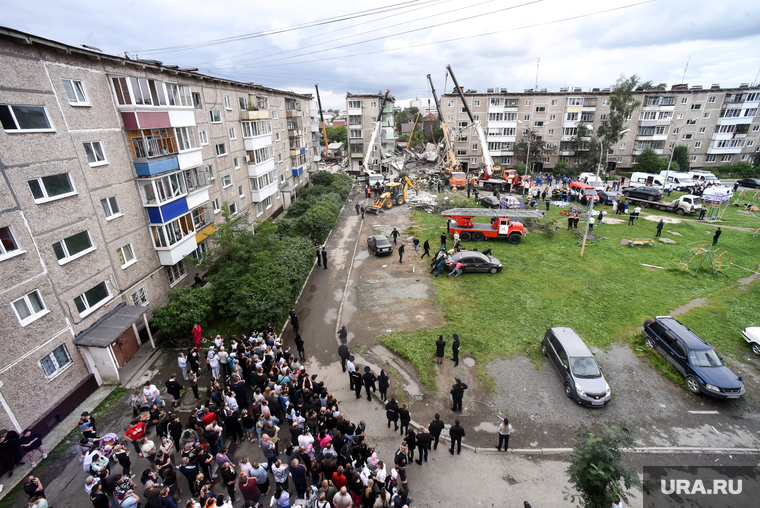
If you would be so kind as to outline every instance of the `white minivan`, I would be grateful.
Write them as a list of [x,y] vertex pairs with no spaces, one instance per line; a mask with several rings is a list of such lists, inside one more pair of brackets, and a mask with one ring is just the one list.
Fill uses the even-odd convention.
[[664,177],[657,175],[647,173],[635,172],[631,174],[630,182],[630,186],[635,187],[650,186],[662,189],[665,188],[665,182]]
[[700,170],[702,171],[697,171],[689,172],[688,174],[694,181],[698,183],[702,183],[714,185],[720,185],[721,183],[719,179],[715,175],[708,171]]
[[696,183],[689,174],[680,172],[673,172],[661,171],[660,176],[667,179],[668,186],[672,184],[674,189],[678,191],[691,191],[696,185]]
[[603,181],[601,177],[597,177],[594,173],[585,172],[580,174],[578,180],[592,186],[597,190],[604,190],[604,185]]

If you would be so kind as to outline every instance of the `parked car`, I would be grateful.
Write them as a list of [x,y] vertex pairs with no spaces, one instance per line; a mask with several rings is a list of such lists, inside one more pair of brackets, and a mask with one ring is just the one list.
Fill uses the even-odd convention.
[[736,182],[738,183],[740,187],[749,188],[760,188],[760,179],[756,178],[742,178],[744,179],[740,179]]
[[688,389],[695,394],[701,393],[721,399],[742,397],[746,392],[741,377],[737,377],[730,369],[723,364],[722,360],[710,345],[687,327],[670,316],[659,316],[645,321],[642,330],[646,346],[657,351],[683,375]]
[[494,274],[502,271],[502,263],[496,258],[478,251],[461,251],[447,256],[447,261],[455,265],[460,262],[464,265],[461,269],[462,273],[484,273],[488,272]]
[[752,351],[756,354],[760,355],[760,327],[749,327],[742,330],[742,335],[747,342],[751,345]]
[[500,201],[494,196],[486,196],[480,198],[478,202],[481,205],[487,208],[496,209],[500,208]]
[[563,382],[565,394],[570,398],[582,405],[593,407],[602,407],[611,399],[611,390],[602,372],[593,355],[584,342],[571,328],[561,327],[548,329],[541,344],[541,353],[548,358],[557,371]]
[[662,199],[663,195],[662,190],[654,187],[641,186],[643,187],[627,187],[622,190],[622,194],[627,197],[631,197],[641,199],[652,201],[658,201]]
[[599,204],[611,205],[615,202],[618,202],[620,198],[620,193],[618,192],[600,190],[598,191],[599,199]]
[[393,250],[393,246],[386,236],[382,235],[371,235],[367,239],[368,248],[373,252],[375,256],[385,255],[388,254],[392,254]]

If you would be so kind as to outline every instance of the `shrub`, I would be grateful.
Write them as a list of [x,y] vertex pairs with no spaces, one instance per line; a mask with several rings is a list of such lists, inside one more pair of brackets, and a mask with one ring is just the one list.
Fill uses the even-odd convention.
[[153,322],[170,337],[189,337],[194,323],[199,323],[201,327],[205,327],[211,315],[213,304],[212,292],[203,288],[185,287],[169,291],[169,302],[167,306],[154,309],[153,314]]

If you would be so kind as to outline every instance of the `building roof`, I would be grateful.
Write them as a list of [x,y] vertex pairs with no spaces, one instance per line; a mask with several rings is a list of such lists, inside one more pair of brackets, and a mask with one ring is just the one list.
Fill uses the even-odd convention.
[[144,69],[153,69],[161,72],[207,81],[232,85],[236,85],[249,90],[287,95],[304,99],[313,99],[312,94],[300,94],[292,91],[280,90],[251,83],[247,83],[203,74],[192,68],[181,68],[176,65],[165,64],[161,61],[145,59],[132,59],[105,53],[81,47],[72,46],[17,30],[5,27],[0,27],[0,36],[8,37],[17,42],[28,45],[36,45],[46,46],[54,51],[80,55],[85,58],[93,60],[106,60],[123,65],[131,65]]
[[99,319],[91,326],[76,336],[73,341],[74,345],[105,348],[118,338],[130,327],[137,322],[148,309],[147,307],[128,305],[123,303]]
[[[385,95],[384,92],[379,92],[376,94],[353,94],[347,91],[345,96],[348,98],[378,98],[378,97],[382,99]],[[388,97],[388,101],[395,102],[395,97],[389,93]]]

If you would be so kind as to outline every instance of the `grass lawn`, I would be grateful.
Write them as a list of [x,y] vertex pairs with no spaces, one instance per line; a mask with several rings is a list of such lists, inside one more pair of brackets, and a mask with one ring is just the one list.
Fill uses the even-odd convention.
[[[635,226],[603,224],[594,231],[598,237],[608,237],[596,245],[587,245],[584,257],[580,258],[576,235],[564,231],[567,221],[559,215],[559,209],[551,209],[549,217],[559,218],[563,229],[553,241],[542,233],[530,233],[516,246],[501,240],[465,244],[466,248],[493,248],[493,255],[503,262],[504,270],[499,274],[465,274],[457,279],[442,277],[433,280],[446,323],[443,327],[412,332],[396,332],[380,337],[380,341],[416,364],[421,382],[428,388],[435,390],[434,342],[438,334],[460,334],[463,350],[469,351],[481,367],[495,359],[522,354],[540,362],[539,343],[548,327],[567,326],[576,330],[589,344],[603,348],[617,341],[642,343],[639,329],[645,319],[663,314],[695,298],[716,294],[716,312],[736,316],[721,326],[721,315],[710,315],[707,309],[684,316],[684,322],[711,342],[713,331],[726,338],[714,343],[722,355],[735,355],[739,361],[746,356],[746,347],[738,331],[749,324],[740,323],[742,314],[757,315],[757,286],[749,292],[725,289],[750,273],[734,267],[715,276],[705,272],[696,277],[680,270],[672,261],[684,252],[687,244],[698,241],[710,241],[717,225],[693,221],[666,225],[662,236],[674,239],[678,244],[631,247],[619,245],[622,238],[654,238],[657,223],[640,218]],[[734,264],[755,269],[760,261],[760,238],[753,238],[750,232],[725,229],[718,245],[730,251]],[[445,218],[413,210],[414,225],[408,232],[437,245],[437,237],[445,230]],[[733,226],[736,210],[728,209],[725,224]],[[755,309],[731,311],[737,300]],[[676,218],[674,213],[644,210],[651,213]],[[612,218],[611,207],[603,206],[608,218]],[[666,269],[649,268],[640,263],[660,266]],[[667,230],[679,232],[682,236],[670,235]],[[745,216],[741,226],[750,227]],[[481,379],[486,370],[480,368]]]

